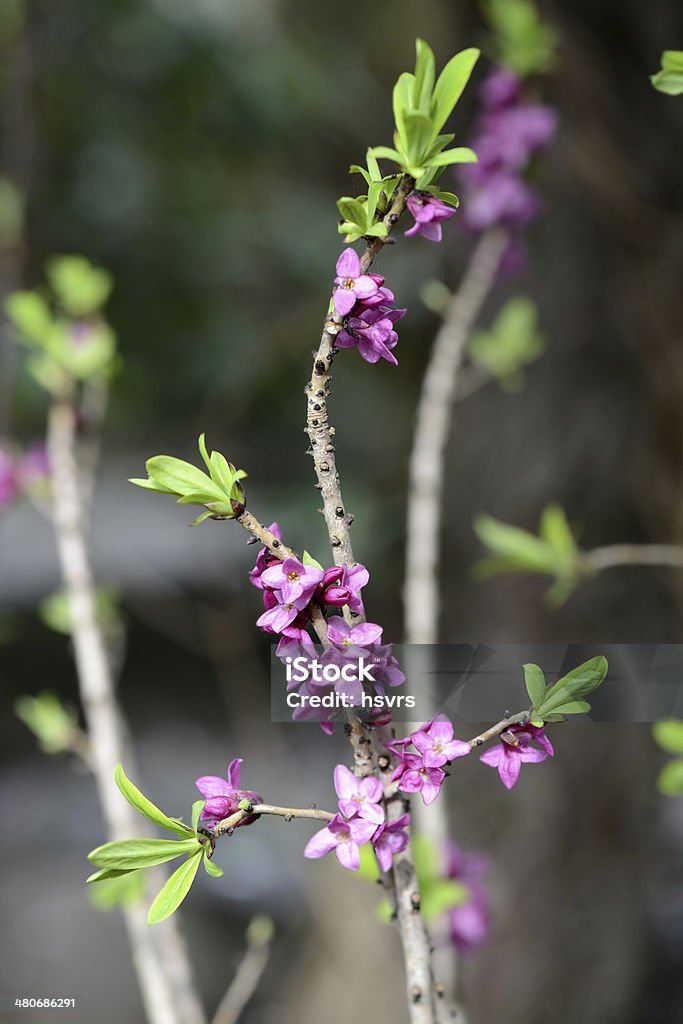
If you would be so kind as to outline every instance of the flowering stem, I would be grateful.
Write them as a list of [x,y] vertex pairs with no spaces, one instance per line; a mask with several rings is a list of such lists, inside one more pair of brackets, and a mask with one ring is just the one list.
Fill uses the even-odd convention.
[[511,726],[518,724],[525,724],[530,720],[531,714],[529,708],[523,711],[505,718],[478,735],[468,741],[469,745],[473,749],[498,736]]
[[[317,487],[321,492],[324,516],[335,563],[351,566],[355,563],[350,535],[350,526],[353,519],[344,506],[335,456],[335,428],[328,423],[327,398],[330,393],[330,371],[336,351],[335,342],[342,325],[343,318],[334,310],[326,321],[318,348],[314,355],[311,377],[306,387],[307,399],[307,431],[317,479]],[[397,186],[391,205],[383,220],[388,236],[404,211],[407,199],[414,188],[415,182],[410,176],[404,175]],[[366,274],[375,257],[385,243],[384,239],[374,238],[368,244],[360,260],[362,273]]]
[[[298,558],[296,552],[281,541],[269,530],[264,526],[249,512],[245,509],[236,517],[236,521],[256,539],[260,541],[274,556],[283,561],[287,558]],[[317,602],[311,601],[309,607],[313,627],[322,645],[326,647],[330,645],[328,638],[326,621],[320,607]]]
[[[137,816],[119,796],[111,781],[117,762],[131,759],[126,750],[123,721],[116,699],[112,671],[96,612],[93,576],[86,547],[84,498],[77,459],[76,423],[77,417],[73,392],[55,398],[51,406],[48,421],[48,443],[53,489],[52,515],[62,575],[69,605],[79,688],[89,739],[89,762],[94,774],[104,815],[111,838],[124,838],[139,828]],[[204,1024],[205,1017],[192,983],[190,967],[175,920],[168,920],[157,933],[147,927],[145,908],[139,904],[122,909],[148,1021],[155,1024]]]
[[298,808],[284,807],[262,803],[250,804],[249,808],[241,808],[232,814],[216,823],[208,834],[213,838],[229,833],[246,817],[253,815],[270,815],[282,817],[288,820],[298,818],[329,821],[333,820],[334,814],[314,807],[304,808]]

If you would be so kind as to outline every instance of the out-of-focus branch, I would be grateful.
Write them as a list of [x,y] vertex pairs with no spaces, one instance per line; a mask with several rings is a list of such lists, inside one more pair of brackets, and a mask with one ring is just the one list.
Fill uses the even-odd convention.
[[[445,451],[451,426],[453,402],[462,395],[459,373],[468,336],[495,279],[506,241],[504,232],[491,231],[480,240],[457,291],[451,298],[435,340],[423,381],[409,466],[405,581],[403,595],[408,665],[410,671],[410,645],[430,645],[438,642],[439,599],[439,576],[438,569],[442,512]],[[439,859],[445,863],[449,830],[445,803],[440,801],[427,809],[419,802],[416,808],[417,828],[429,841]],[[450,998],[455,996],[457,966],[454,952],[448,949],[446,937],[438,933],[438,922],[433,928],[436,947],[448,951],[437,958],[439,975]],[[432,719],[439,708],[433,699],[425,714]],[[474,391],[486,378],[470,377]]]
[[683,545],[621,543],[602,547],[580,553],[578,561],[578,569],[581,574],[591,574],[611,568],[623,566],[660,566],[683,570]]
[[[93,577],[86,546],[82,485],[76,455],[76,411],[73,394],[64,394],[52,402],[48,422],[48,444],[53,490],[53,520],[63,581],[68,598],[79,687],[88,733],[90,758],[108,831],[112,839],[126,837],[139,828],[137,816],[118,793],[113,782],[114,768],[119,761],[130,759],[126,751],[125,730],[116,699],[113,679],[105,644],[97,619]],[[124,908],[124,918],[147,1017],[151,1024],[204,1024],[204,1013],[192,986],[189,964],[173,918],[163,924],[164,938],[157,938],[147,925],[145,908],[139,905]]]
[[458,290],[451,300],[435,340],[423,383],[417,411],[416,426],[409,466],[406,562],[404,591],[405,639],[408,644],[430,644],[437,642],[439,609],[438,586],[438,565],[444,472],[444,455],[451,423],[451,413],[458,372],[469,333],[495,278],[506,243],[505,233],[492,230],[483,236],[474,253]]
[[236,1024],[242,1012],[257,988],[270,956],[272,936],[272,925],[269,920],[254,918],[248,927],[246,937],[246,950],[236,970],[231,983],[216,1011],[212,1024]]

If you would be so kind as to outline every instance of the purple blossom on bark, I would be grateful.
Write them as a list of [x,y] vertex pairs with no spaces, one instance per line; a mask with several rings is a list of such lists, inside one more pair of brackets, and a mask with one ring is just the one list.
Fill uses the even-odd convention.
[[[507,789],[511,789],[516,783],[523,763],[540,763],[555,752],[542,727],[534,727],[530,725],[513,725],[501,735],[498,744],[481,754],[480,759],[484,764],[497,769],[501,780]],[[533,741],[539,746],[532,746]]]
[[386,309],[383,305],[366,309],[356,316],[352,315],[345,322],[347,326],[338,333],[335,344],[342,348],[357,347],[360,354],[368,363],[375,364],[381,357],[394,365],[398,365],[398,361],[391,351],[397,344],[398,336],[393,324],[405,315],[405,310],[396,310]]
[[348,819],[357,816],[370,822],[374,822],[375,826],[384,822],[385,813],[381,803],[383,795],[383,786],[380,780],[372,775],[359,779],[345,766],[340,764],[335,767],[334,774],[334,783],[341,813]]
[[314,566],[306,566],[297,559],[290,557],[264,570],[261,576],[261,584],[279,592],[282,604],[291,605],[300,610],[304,608],[310,601],[323,578],[323,571]]
[[428,192],[414,191],[409,196],[407,200],[407,207],[415,219],[414,225],[404,233],[406,237],[411,237],[418,233],[427,239],[436,242],[440,242],[442,238],[441,222],[450,219],[456,212],[455,208],[443,202]]
[[334,850],[340,864],[348,870],[357,871],[360,865],[360,846],[370,841],[376,830],[376,824],[356,816],[348,821],[338,814],[331,820],[329,824],[314,835],[309,841],[304,850],[304,856],[311,859],[323,857]]
[[435,719],[410,736],[413,744],[422,756],[424,766],[428,768],[440,768],[445,764],[457,758],[465,756],[472,751],[469,743],[453,738],[453,725],[445,715],[437,715]]
[[339,315],[344,316],[349,314],[358,300],[362,300],[373,297],[378,292],[378,285],[371,275],[363,274],[358,254],[350,247],[343,251],[338,260],[336,266],[337,276],[335,280],[336,287],[333,296],[334,308]]
[[274,593],[270,591],[264,591],[264,602],[267,610],[256,620],[256,625],[268,633],[283,634],[293,639],[299,639],[300,629],[295,628],[296,632],[292,631],[286,632],[294,623],[301,611],[294,604],[280,603]]
[[372,842],[379,865],[383,872],[387,872],[392,868],[393,856],[406,848],[408,844],[409,838],[405,829],[409,826],[410,818],[408,814],[404,814],[390,824],[385,823],[380,825],[372,838]]
[[[229,764],[225,778],[213,776],[204,776],[197,779],[195,785],[206,801],[205,805],[200,816],[200,820],[213,824],[229,816],[237,811],[239,802],[243,799],[247,799],[254,803],[262,803],[262,797],[254,792],[240,789],[240,775],[242,758],[235,758]],[[238,825],[251,824],[259,815],[250,815],[240,821]]]
[[445,778],[445,772],[441,769],[426,766],[421,755],[410,753],[403,753],[399,764],[392,774],[391,781],[397,781],[399,790],[408,793],[420,793],[425,805],[429,805],[437,798],[441,785]]
[[458,951],[463,954],[470,954],[480,947],[487,939],[490,926],[489,896],[483,881],[483,876],[488,865],[488,860],[484,855],[476,853],[463,853],[454,842],[450,841],[447,850],[449,879],[460,882],[468,888],[470,898],[465,902],[450,909],[448,915],[450,939]]

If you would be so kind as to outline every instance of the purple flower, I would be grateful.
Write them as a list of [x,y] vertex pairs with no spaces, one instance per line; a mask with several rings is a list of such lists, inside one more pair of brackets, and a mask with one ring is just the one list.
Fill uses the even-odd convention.
[[440,242],[442,238],[441,222],[449,219],[456,213],[455,209],[435,197],[428,192],[414,191],[409,196],[407,200],[407,207],[415,219],[414,225],[405,233],[405,237],[411,237],[418,233],[427,239],[436,242]]
[[367,362],[374,364],[381,358],[397,366],[398,362],[390,350],[397,344],[398,336],[393,324],[405,314],[405,310],[385,310],[384,306],[377,307],[365,309],[359,316],[350,316],[346,322],[347,326],[338,333],[335,344],[340,348],[357,347],[360,354]]
[[469,754],[471,750],[469,743],[453,738],[453,725],[445,715],[437,715],[435,719],[411,735],[412,743],[422,755],[423,763],[426,768],[440,768],[445,764],[455,759]]
[[319,599],[322,604],[341,607],[347,604],[351,611],[361,615],[365,613],[360,593],[369,580],[369,572],[363,565],[355,564],[350,568],[346,566],[334,566],[325,571],[321,585],[323,589]]
[[0,442],[0,507],[8,505],[14,500],[18,492],[17,467],[15,458],[8,446]]
[[336,266],[337,276],[335,280],[336,287],[333,296],[334,308],[339,315],[345,316],[350,313],[357,300],[363,300],[374,296],[378,290],[378,286],[376,282],[370,275],[362,274],[360,260],[355,250],[349,247],[343,251],[338,260]]
[[408,814],[404,814],[391,824],[383,824],[378,827],[372,839],[375,852],[381,871],[386,872],[391,869],[394,855],[405,849],[408,844],[409,838],[405,830],[409,826],[410,818]]
[[498,224],[504,224],[517,229],[524,227],[537,215],[541,205],[537,192],[524,181],[506,172],[497,172],[489,177],[485,185],[472,193],[469,198],[463,214],[466,226],[475,232],[483,231]]
[[514,103],[519,99],[521,90],[521,81],[513,72],[501,67],[493,70],[480,88],[479,94],[485,109],[489,111],[498,110]]
[[308,858],[320,858],[334,850],[340,864],[348,870],[357,871],[360,865],[360,846],[370,841],[376,830],[376,824],[356,816],[347,822],[339,813],[322,829],[311,838],[304,849],[304,856]]
[[[478,156],[478,162],[461,168],[459,174],[466,187],[463,215],[465,226],[474,233],[483,231],[502,223],[512,232],[517,232],[537,216],[541,206],[538,194],[525,180],[525,173],[533,156],[550,143],[557,129],[557,116],[550,107],[524,101],[521,94],[521,84],[515,75],[502,69],[495,69],[483,85],[481,92],[483,107],[472,144]],[[514,260],[507,254],[500,263],[511,267]]]
[[340,810],[347,819],[357,816],[378,825],[385,821],[385,813],[381,803],[383,795],[383,785],[379,779],[371,775],[358,779],[346,766],[339,764],[334,771],[334,783]]
[[354,626],[349,626],[342,617],[335,616],[328,619],[328,638],[331,643],[344,647],[369,645],[377,643],[382,635],[382,626],[370,623],[365,623]]
[[[212,824],[238,811],[238,803],[243,799],[247,799],[254,803],[262,803],[262,797],[257,793],[240,789],[240,771],[243,758],[236,758],[231,761],[228,767],[226,778],[211,776],[200,777],[195,783],[199,791],[207,800],[200,816],[200,820],[209,822]],[[237,823],[240,825],[251,824],[259,815],[250,815]]]
[[310,601],[323,578],[323,571],[313,566],[306,566],[297,559],[291,557],[264,570],[261,576],[261,584],[280,592],[283,604],[292,605],[301,611]]
[[425,805],[429,805],[437,798],[441,785],[445,778],[445,773],[442,769],[434,767],[427,767],[420,755],[409,753],[404,753],[398,766],[394,771],[391,777],[392,781],[398,781],[398,787],[402,792],[413,793],[420,793]]
[[[480,760],[489,766],[497,768],[501,780],[507,789],[511,789],[517,782],[522,763],[539,763],[545,760],[548,755],[552,756],[554,751],[550,742],[546,736],[543,727],[536,727],[529,725],[513,725],[500,736],[500,742],[480,755]],[[532,746],[532,741],[536,742],[542,749]]]
[[449,929],[451,941],[458,951],[465,954],[471,953],[482,945],[488,936],[490,920],[489,899],[487,891],[483,883],[483,875],[487,867],[487,857],[477,853],[463,853],[454,842],[450,841],[448,845],[448,877],[465,885],[469,891],[470,900],[452,908],[448,912]]
[[[279,603],[275,597],[275,604],[268,608],[256,621],[256,625],[267,632],[278,634],[283,633],[288,626],[292,625],[299,614],[299,609],[292,604],[284,603]],[[266,601],[270,604],[274,597],[272,594],[264,594],[264,604]]]

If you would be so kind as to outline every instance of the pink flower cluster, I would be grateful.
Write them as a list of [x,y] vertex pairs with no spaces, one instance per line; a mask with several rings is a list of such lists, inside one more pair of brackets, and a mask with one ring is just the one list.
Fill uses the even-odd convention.
[[[352,566],[333,566],[326,571],[314,565],[307,565],[295,558],[278,559],[264,546],[258,554],[255,566],[249,575],[251,583],[263,592],[264,612],[257,620],[257,625],[266,632],[306,644],[312,643],[308,630],[310,619],[310,603],[314,599],[323,609],[347,607],[358,616],[364,614],[361,592],[369,579],[368,569],[359,564]],[[354,644],[374,643],[382,636],[381,626],[367,623],[349,627],[341,617],[331,617],[328,623],[329,638],[332,643],[345,647]],[[272,523],[268,529],[281,542],[282,536],[278,523]]]
[[[396,781],[400,791],[408,793],[420,793],[425,804],[431,804],[437,797],[446,775],[442,767],[455,759],[469,754],[471,749],[469,743],[454,738],[452,724],[445,715],[439,715],[403,740],[397,740],[387,746],[398,758],[399,762],[391,777],[392,781]],[[408,746],[413,746],[418,753],[407,752]]]
[[343,348],[356,347],[363,358],[370,363],[376,363],[381,358],[397,366],[397,360],[391,351],[396,345],[399,337],[393,326],[406,315],[406,310],[393,308],[394,294],[384,283],[385,278],[377,274],[363,274],[359,257],[355,250],[349,247],[343,251],[337,262],[333,302],[335,311],[344,318],[344,326],[337,336],[334,344]]
[[[229,764],[225,778],[213,776],[204,776],[197,779],[195,784],[202,796],[206,798],[206,802],[199,819],[211,825],[237,812],[240,800],[247,799],[254,803],[262,803],[262,796],[252,791],[240,789],[240,777],[242,758],[235,758]],[[247,825],[258,819],[259,815],[249,815],[241,820],[237,825]]]
[[533,157],[551,142],[557,127],[557,116],[550,107],[527,101],[522,97],[522,82],[515,74],[503,68],[496,68],[483,84],[480,93],[482,107],[472,145],[479,162],[462,166],[459,173],[466,187],[463,215],[465,226],[476,234],[498,225],[506,226],[513,236],[510,247],[504,258],[506,264],[514,264],[523,257],[520,234],[522,229],[539,214],[541,204],[538,192],[529,183],[526,172]]
[[373,845],[378,862],[384,872],[391,868],[394,856],[408,845],[408,836],[405,830],[409,823],[409,817],[406,813],[392,823],[387,823],[382,805],[383,789],[381,781],[373,775],[358,779],[345,765],[337,765],[334,772],[334,782],[338,800],[339,811],[330,822],[310,839],[304,850],[304,856],[308,858],[320,858],[333,851],[341,865],[348,870],[357,871],[360,865],[360,847],[369,842]]

